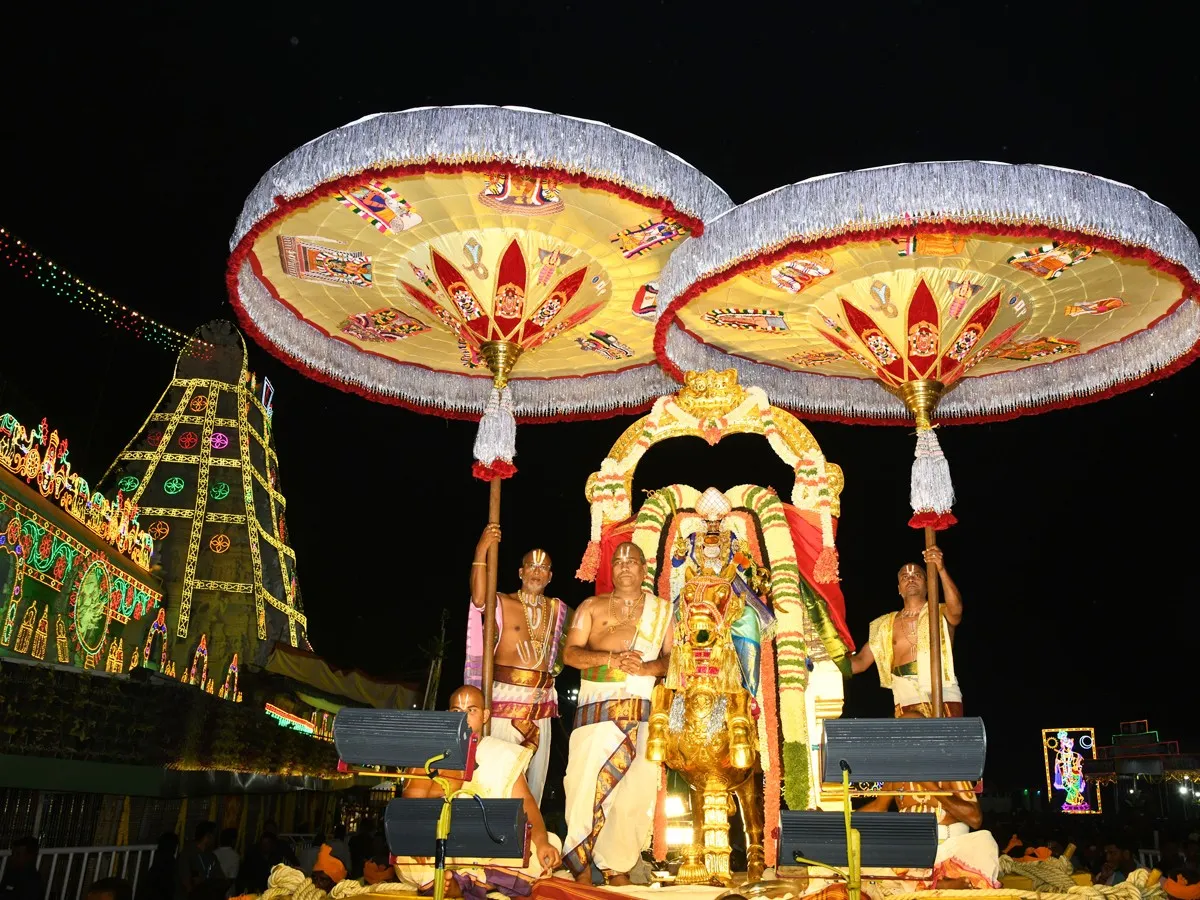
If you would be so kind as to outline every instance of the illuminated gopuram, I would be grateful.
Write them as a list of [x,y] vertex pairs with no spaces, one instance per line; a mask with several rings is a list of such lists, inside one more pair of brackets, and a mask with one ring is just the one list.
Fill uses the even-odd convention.
[[145,661],[153,667],[161,662],[197,684],[221,686],[234,666],[251,662],[263,664],[276,641],[310,650],[296,578],[295,555],[287,543],[285,500],[279,488],[278,460],[272,433],[272,386],[265,378],[260,382],[248,368],[245,345],[240,332],[229,322],[215,321],[200,328],[180,353],[173,378],[139,431],[112,464],[102,483],[119,489],[138,505],[141,524],[155,539],[154,571],[163,579],[165,619],[146,636]]

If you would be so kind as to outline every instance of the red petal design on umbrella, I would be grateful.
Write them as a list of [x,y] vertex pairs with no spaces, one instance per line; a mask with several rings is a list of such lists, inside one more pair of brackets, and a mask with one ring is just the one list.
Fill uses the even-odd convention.
[[[565,320],[546,331],[540,329],[524,342],[526,349],[531,349],[572,328],[588,318],[604,305],[602,300],[574,312]],[[559,312],[556,316],[569,304],[582,286],[587,274],[587,267],[585,266],[561,279],[554,287],[542,306],[551,301],[557,301]],[[525,333],[530,334],[529,324]]]
[[908,307],[906,328],[907,348],[907,357],[909,364],[920,378],[926,378],[937,361],[940,350],[940,313],[932,293],[922,278],[918,283]]
[[868,350],[868,359],[874,363],[880,373],[886,376],[885,380],[894,383],[902,383],[909,378],[904,357],[878,327],[871,317],[855,307],[843,298],[839,299],[851,328]]
[[512,340],[515,332],[524,317],[528,271],[525,258],[517,240],[513,239],[501,257],[496,276],[496,288],[494,294],[492,316],[497,328],[505,340]]
[[1025,326],[1027,320],[1020,320],[1002,331],[981,350],[976,352],[968,361],[960,374],[964,374],[976,365],[993,354]]
[[430,313],[456,336],[477,346],[479,342],[478,337],[472,332],[468,330],[456,316],[427,294],[404,281],[397,279],[401,285],[419,305]]
[[1000,294],[998,293],[973,312],[963,327],[949,344],[940,361],[941,381],[948,386],[963,374],[965,360],[980,341],[997,316],[1000,306]]
[[488,339],[491,331],[491,319],[485,315],[474,293],[456,267],[435,250],[431,249],[431,263],[440,283],[458,312],[469,328],[484,339]]

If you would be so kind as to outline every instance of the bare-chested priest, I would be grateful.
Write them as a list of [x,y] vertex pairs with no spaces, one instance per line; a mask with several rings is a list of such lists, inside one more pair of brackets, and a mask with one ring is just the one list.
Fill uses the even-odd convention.
[[[544,595],[552,576],[551,559],[544,550],[534,549],[525,554],[518,572],[521,587],[514,593],[497,593],[496,634],[491,705],[491,736],[524,746],[533,752],[525,778],[536,801],[540,806],[548,767],[551,736],[551,720],[559,716],[555,678],[563,667],[562,652],[570,610],[562,601]],[[471,611],[469,615],[465,675],[466,684],[482,688],[483,610],[487,590],[486,557],[489,548],[501,540],[500,526],[488,524],[477,544],[471,573]]]
[[656,680],[666,674],[672,646],[672,605],[642,587],[648,569],[642,551],[632,542],[617,547],[611,560],[613,591],[587,599],[576,612],[566,642],[564,662],[581,670],[581,681],[565,779],[567,834],[563,859],[578,881],[590,884],[593,864],[601,871],[608,885],[629,885],[628,873],[636,864],[651,834],[660,767],[645,759],[651,696]]
[[[470,782],[464,781],[462,772],[442,771],[452,790],[464,789],[485,799],[513,798],[522,800],[531,831],[532,854],[529,863],[523,867],[511,860],[485,860],[461,861],[445,874],[446,896],[475,898],[494,891],[511,898],[528,897],[534,880],[551,874],[559,866],[561,845],[557,836],[549,833],[523,774],[530,751],[526,748],[491,737],[481,737],[476,750],[476,767]],[[451,697],[449,710],[465,713],[470,730],[480,736],[489,716],[481,690],[472,686],[462,686]],[[404,886],[424,894],[430,893],[435,875],[434,858],[397,858],[395,869],[398,879]],[[404,781],[403,796],[407,798],[443,797],[441,786],[430,779],[417,778]]]
[[[898,591],[903,601],[902,609],[875,619],[870,623],[868,644],[852,657],[853,674],[863,673],[874,663],[878,668],[881,686],[892,689],[896,716],[900,717],[907,712],[932,717],[932,706],[926,568],[909,562],[898,573]],[[924,551],[924,560],[936,566],[944,599],[940,606],[942,643],[941,652],[943,716],[958,717],[963,715],[962,697],[955,673],[952,646],[954,631],[961,621],[963,612],[961,595],[946,568],[942,551],[935,546]]]

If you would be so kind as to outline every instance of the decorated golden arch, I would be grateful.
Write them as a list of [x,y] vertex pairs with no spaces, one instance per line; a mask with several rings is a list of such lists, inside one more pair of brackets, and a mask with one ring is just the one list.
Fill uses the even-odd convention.
[[854,645],[845,623],[844,602],[838,583],[835,526],[844,479],[841,469],[825,457],[811,432],[791,414],[771,405],[764,390],[739,384],[735,370],[689,372],[677,394],[658,398],[649,413],[631,425],[615,443],[585,486],[591,513],[591,538],[577,577],[596,582],[597,594],[612,589],[608,561],[619,542],[632,541],[642,549],[648,562],[646,589],[674,600],[680,586],[678,572],[669,561],[675,544],[704,529],[697,507],[704,486],[670,484],[650,493],[635,512],[631,488],[637,466],[651,446],[672,438],[694,436],[714,445],[729,434],[760,434],[795,474],[789,503],[769,487],[745,483],[722,492],[732,510],[723,524],[746,558],[769,571],[769,592],[776,626],[762,638],[757,724],[766,777],[765,794],[767,823],[776,822],[781,789],[789,809],[814,808],[824,803],[812,775],[816,761],[812,748],[825,718],[841,716],[844,677]]

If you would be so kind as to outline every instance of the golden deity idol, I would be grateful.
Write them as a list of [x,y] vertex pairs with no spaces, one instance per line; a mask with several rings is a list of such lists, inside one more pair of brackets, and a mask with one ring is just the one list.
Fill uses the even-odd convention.
[[685,864],[678,873],[677,883],[710,883],[727,887],[731,884],[728,816],[734,811],[733,795],[737,795],[746,834],[748,880],[759,881],[764,868],[762,780],[756,729],[751,711],[751,696],[742,685],[741,669],[733,640],[733,624],[744,612],[744,601],[732,588],[736,570],[732,563],[717,574],[692,573],[681,591],[675,619],[674,643],[666,683],[655,687],[649,724],[647,759],[661,762],[683,775],[691,790],[694,835],[691,859],[703,859],[703,866]]

